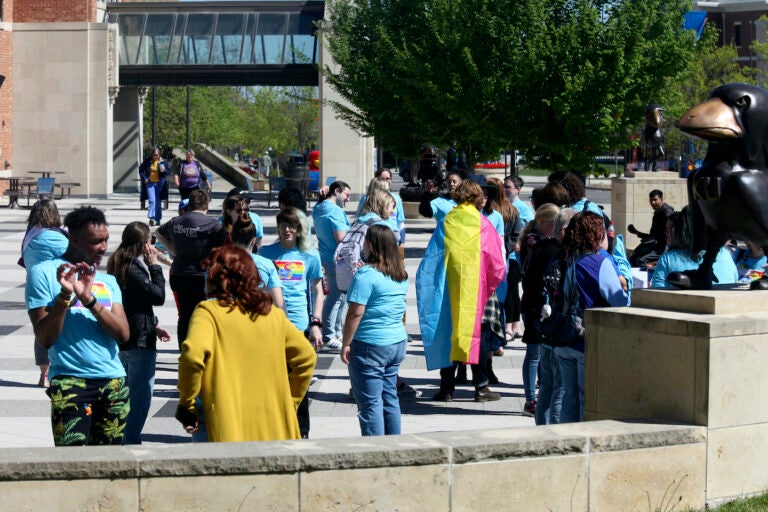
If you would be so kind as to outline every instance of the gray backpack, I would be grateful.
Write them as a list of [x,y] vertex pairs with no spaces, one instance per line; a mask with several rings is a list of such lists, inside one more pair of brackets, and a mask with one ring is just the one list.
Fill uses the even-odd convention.
[[347,232],[337,247],[334,256],[337,285],[340,290],[345,292],[349,289],[352,279],[359,268],[364,265],[363,245],[368,228],[372,225],[383,220],[376,216],[362,223],[356,221]]

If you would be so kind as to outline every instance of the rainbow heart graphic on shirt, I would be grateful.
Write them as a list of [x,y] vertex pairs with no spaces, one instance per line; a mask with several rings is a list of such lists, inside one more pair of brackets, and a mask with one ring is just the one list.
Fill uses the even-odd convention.
[[304,278],[305,272],[304,262],[301,260],[279,260],[274,262],[278,272],[278,276],[281,281],[300,281]]
[[[107,309],[111,309],[112,301],[111,295],[108,288],[104,283],[100,282],[94,282],[92,286],[91,291],[92,295],[96,298],[98,304]],[[80,302],[79,300],[71,307],[80,308],[85,308]]]

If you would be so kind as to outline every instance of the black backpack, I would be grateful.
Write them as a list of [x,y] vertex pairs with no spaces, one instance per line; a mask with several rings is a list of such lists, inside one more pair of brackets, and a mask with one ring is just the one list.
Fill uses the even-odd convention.
[[583,310],[579,304],[579,297],[575,277],[575,260],[571,258],[565,259],[559,256],[554,256],[550,261],[542,277],[540,302],[542,306],[539,312],[533,312],[533,317],[526,325],[526,337],[529,343],[542,343],[552,346],[568,346],[584,339]]

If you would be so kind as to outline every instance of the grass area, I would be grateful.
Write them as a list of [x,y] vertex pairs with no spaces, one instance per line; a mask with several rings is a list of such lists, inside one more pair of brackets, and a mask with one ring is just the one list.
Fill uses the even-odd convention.
[[768,511],[768,493],[762,495],[738,500],[724,504],[716,509],[719,512],[763,512]]

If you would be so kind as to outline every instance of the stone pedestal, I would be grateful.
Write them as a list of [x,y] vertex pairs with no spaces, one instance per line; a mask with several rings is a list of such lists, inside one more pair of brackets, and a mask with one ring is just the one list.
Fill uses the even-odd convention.
[[753,291],[734,285],[724,285],[709,291],[652,290],[633,290],[633,307],[587,311],[586,322],[588,327],[585,378],[585,415],[588,420],[609,419],[648,418],[707,427],[707,503],[714,503],[741,495],[760,492],[768,487],[768,325],[768,292]]

